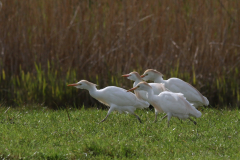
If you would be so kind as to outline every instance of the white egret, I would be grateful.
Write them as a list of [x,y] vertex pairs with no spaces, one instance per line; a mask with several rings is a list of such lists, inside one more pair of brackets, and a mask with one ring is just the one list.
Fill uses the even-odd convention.
[[150,80],[155,82],[156,83],[161,83],[165,84],[165,87],[171,91],[177,93],[182,93],[187,100],[197,108],[197,107],[205,105],[206,106],[210,105],[209,104],[209,102],[207,98],[201,94],[198,90],[188,83],[178,78],[171,78],[167,80],[164,80],[163,78],[163,74],[153,69],[147,69],[141,77],[146,81]]
[[175,93],[167,91],[162,92],[158,95],[154,95],[152,87],[147,83],[145,82],[140,82],[137,86],[133,88],[128,90],[128,91],[139,90],[143,90],[147,92],[148,92],[148,97],[147,101],[156,109],[159,111],[157,112],[162,112],[162,111],[166,113],[168,117],[168,128],[169,126],[169,122],[172,116],[177,117],[184,120],[187,119],[189,119],[194,122],[195,125],[197,123],[189,117],[191,116],[199,118],[199,117],[203,114],[199,111],[189,103],[181,93]]
[[107,115],[100,123],[106,120],[109,115],[112,111],[117,111],[121,113],[126,112],[127,112],[134,115],[141,122],[140,118],[134,112],[137,108],[144,109],[142,108],[146,108],[150,105],[147,102],[137,98],[134,93],[128,92],[125,89],[114,86],[109,86],[105,88],[99,90],[96,88],[96,84],[94,84],[85,80],[82,80],[74,84],[70,84],[67,86],[73,86],[80,89],[85,89],[89,91],[89,94],[100,102],[110,107],[108,111]]
[[[131,73],[123,75],[121,76],[125,77],[130,80],[134,81],[133,86],[134,87],[136,87],[137,84],[143,81],[143,80],[140,76],[138,72],[131,72]],[[160,83],[148,83],[152,88],[153,89],[153,93],[156,95],[157,95],[164,91],[169,91],[165,88],[164,84]],[[140,90],[138,91],[134,90],[135,95],[140,99],[142,99],[146,101],[147,101],[147,92],[142,90],[140,92]],[[155,110],[155,118],[154,122],[158,121],[157,120],[158,111],[154,108]]]

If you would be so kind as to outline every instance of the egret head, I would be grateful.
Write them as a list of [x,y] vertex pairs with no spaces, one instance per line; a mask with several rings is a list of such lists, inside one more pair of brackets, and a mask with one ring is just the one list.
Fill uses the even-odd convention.
[[87,81],[88,80],[82,80],[76,83],[67,85],[68,86],[73,86],[80,89],[88,89],[94,86],[94,87],[97,86],[97,85]]
[[141,77],[144,81],[148,81],[149,80],[153,81],[160,76],[163,77],[163,74],[153,69],[149,69],[145,71],[143,75],[141,75]]
[[133,81],[142,80],[142,79],[139,74],[138,72],[131,72],[131,73],[124,75],[121,76],[126,77],[128,78],[126,79],[129,79]]
[[146,82],[141,82],[139,83],[138,83],[136,87],[133,88],[128,90],[128,92],[131,91],[135,90],[139,90],[148,91],[152,89],[152,87]]

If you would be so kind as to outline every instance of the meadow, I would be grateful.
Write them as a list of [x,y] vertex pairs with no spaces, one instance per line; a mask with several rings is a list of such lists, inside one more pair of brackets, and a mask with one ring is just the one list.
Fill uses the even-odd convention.
[[41,106],[34,105],[15,108],[1,106],[0,111],[0,159],[7,159],[240,159],[239,146],[240,140],[240,111],[236,108],[231,110],[227,109],[199,108],[203,114],[201,118],[197,119],[197,126],[189,121],[180,121],[176,118],[172,118],[168,129],[166,119],[162,121],[160,117],[164,115],[159,115],[157,123],[153,123],[154,117],[154,111],[149,109],[136,111],[144,123],[139,123],[134,116],[127,114],[119,114],[116,112],[112,113],[106,121],[99,124],[98,122],[106,116],[107,110],[96,109],[85,109],[84,106],[80,109],[68,107],[67,109],[54,110]]

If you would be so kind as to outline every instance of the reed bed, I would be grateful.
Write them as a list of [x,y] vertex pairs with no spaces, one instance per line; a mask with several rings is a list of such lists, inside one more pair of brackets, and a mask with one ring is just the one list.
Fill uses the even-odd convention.
[[88,96],[87,92],[79,91],[66,87],[66,83],[72,83],[82,79],[86,79],[99,84],[100,88],[110,85],[115,85],[126,88],[131,87],[132,83],[120,77],[121,74],[129,73],[134,70],[142,73],[145,69],[152,68],[156,69],[164,74],[166,78],[174,76],[189,82],[201,91],[204,95],[208,97],[211,105],[218,106],[224,103],[230,106],[237,106],[240,101],[239,86],[240,52],[240,39],[239,35],[240,25],[240,2],[236,0],[196,1],[188,0],[184,1],[168,0],[156,1],[152,0],[146,1],[142,0],[120,1],[103,0],[99,1],[57,0],[44,0],[38,1],[26,0],[22,1],[14,0],[0,0],[0,7],[0,92],[1,102],[17,104],[36,102],[54,106],[62,106],[66,104],[76,105],[84,103],[89,106],[94,105],[95,101]]

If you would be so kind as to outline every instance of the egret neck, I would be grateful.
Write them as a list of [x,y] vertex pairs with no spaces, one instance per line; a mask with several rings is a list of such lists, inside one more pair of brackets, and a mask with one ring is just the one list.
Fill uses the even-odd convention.
[[162,76],[158,75],[160,76],[158,76],[154,79],[154,83],[161,83],[165,84],[166,82],[167,81],[163,79]]
[[156,96],[156,94],[155,96],[152,88],[148,88],[146,89],[147,95],[147,101],[151,104],[152,99],[153,101],[152,97]]
[[139,78],[135,80],[133,84],[133,88],[134,87],[139,83],[143,81],[141,78]]
[[96,91],[98,91],[96,87],[96,85],[93,85],[89,86],[88,90],[90,95],[93,97],[97,99],[98,97],[98,93],[97,95],[98,92]]

